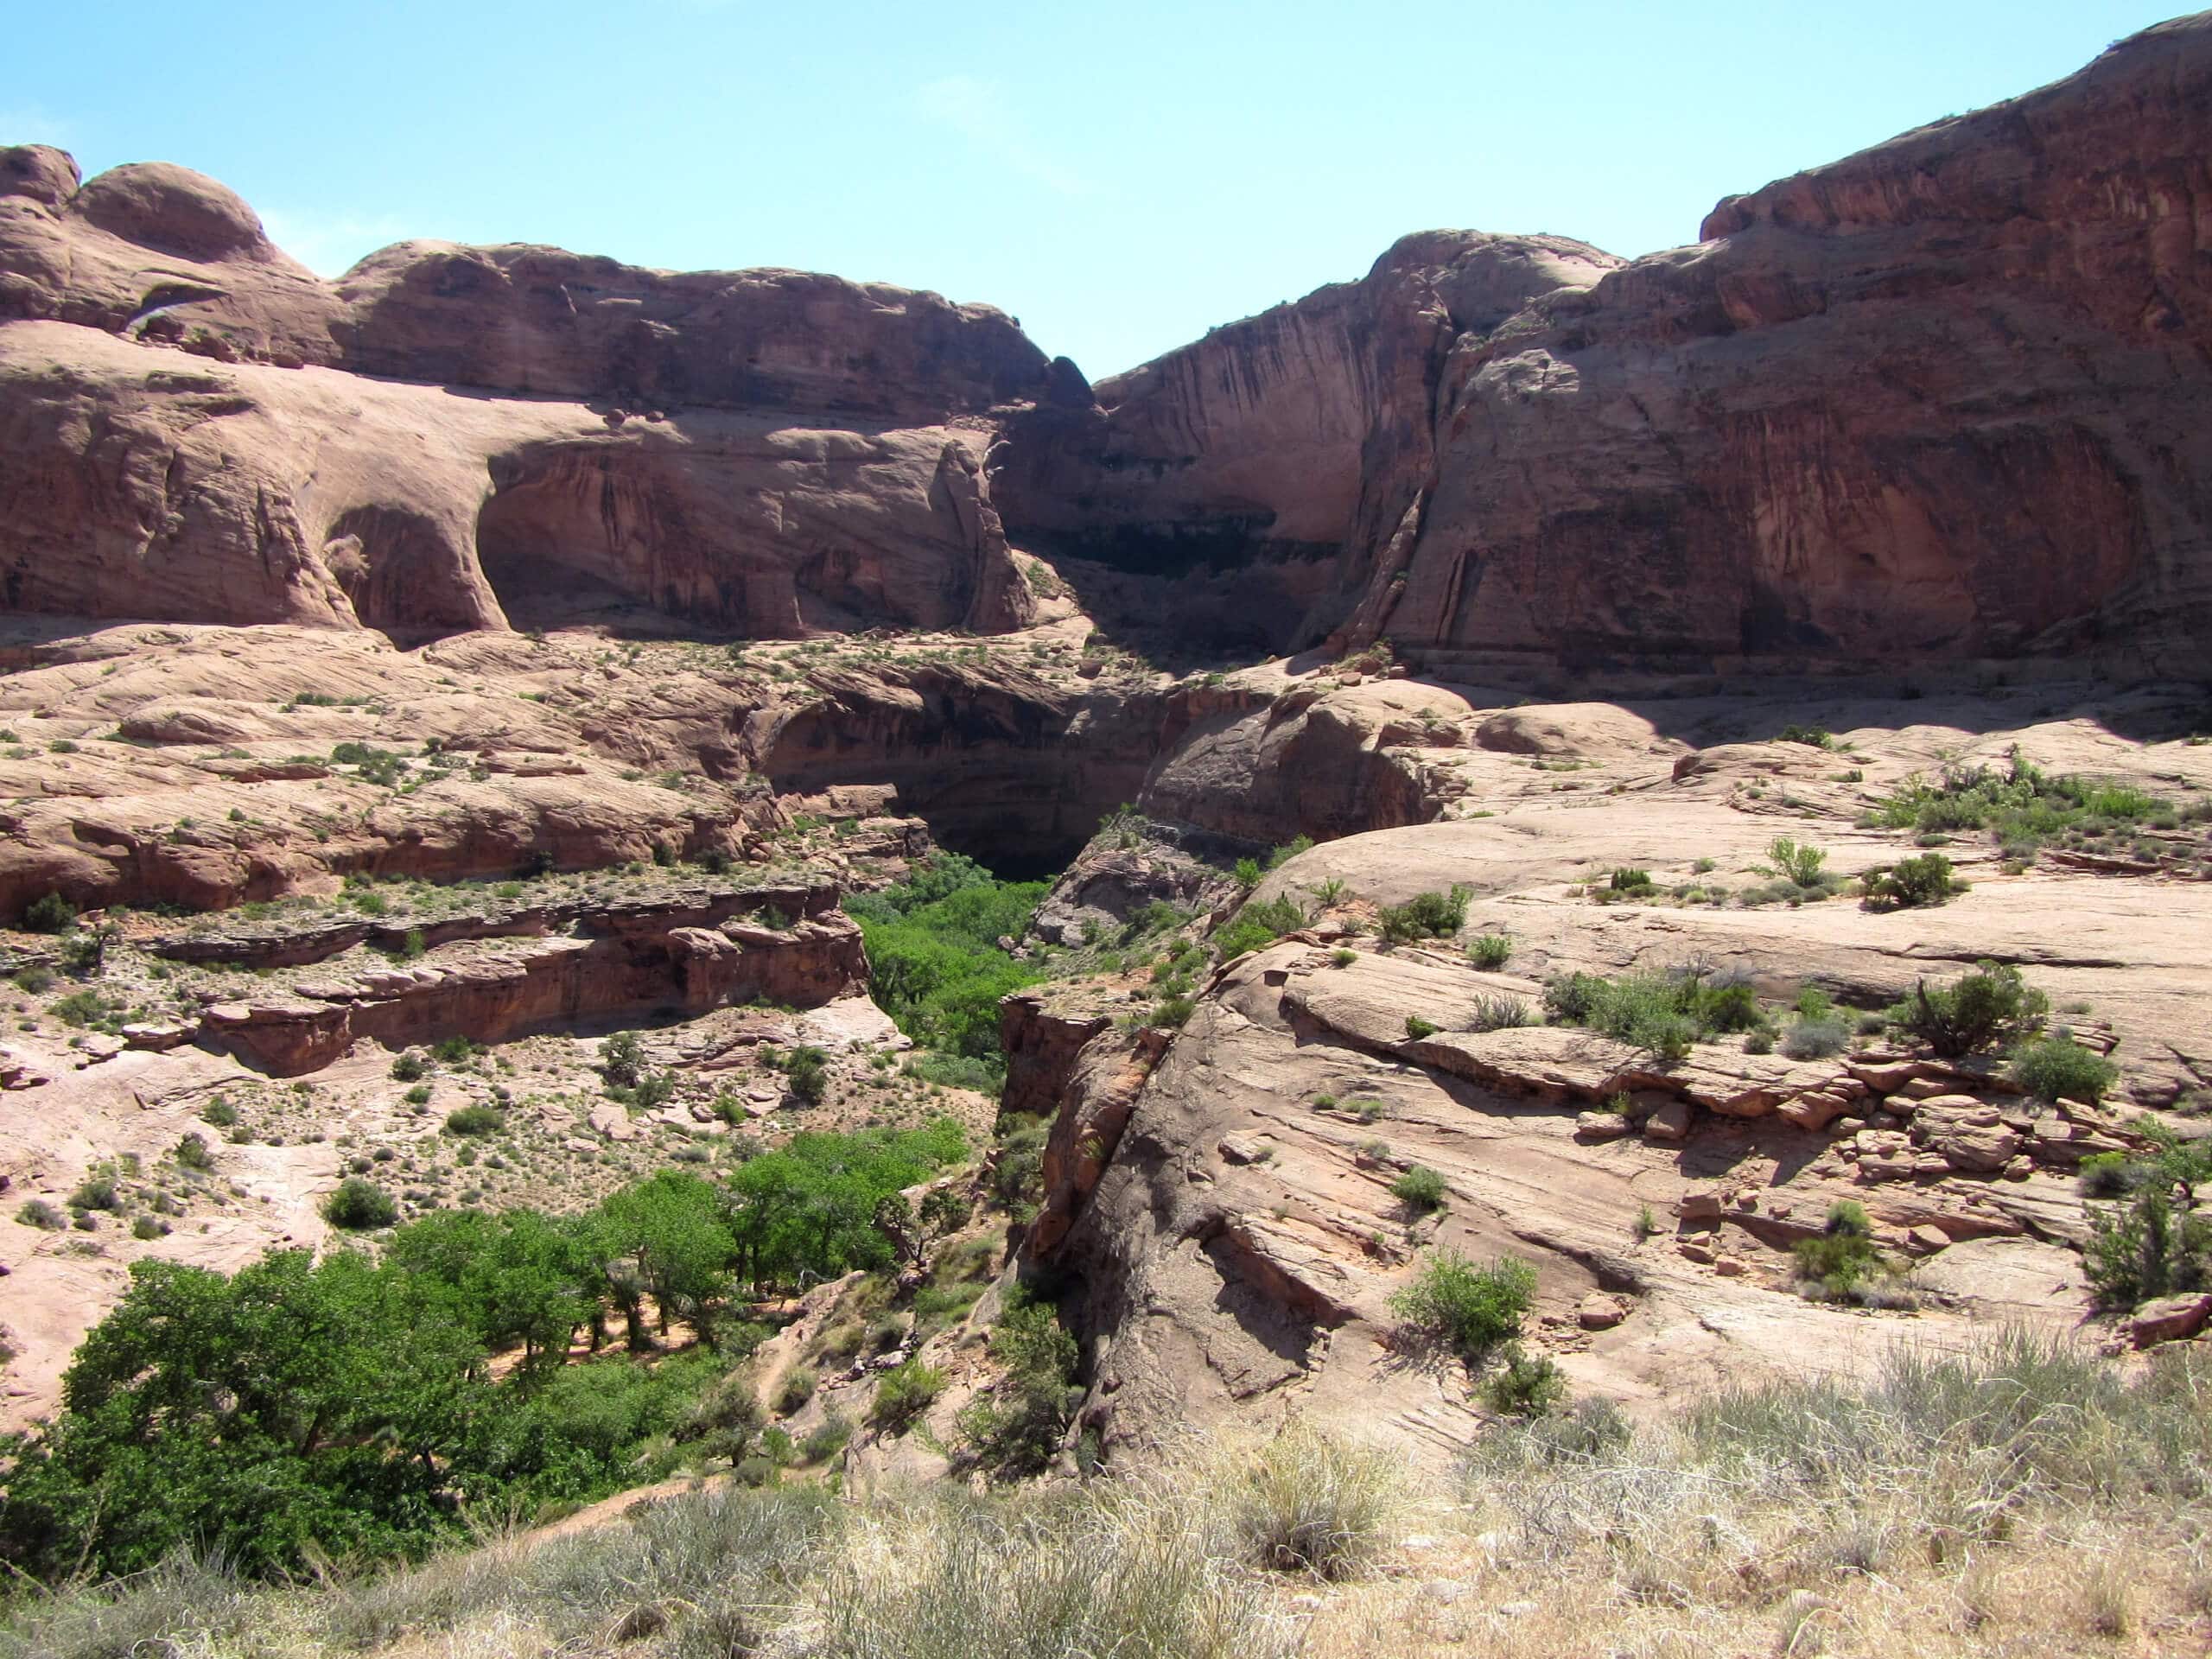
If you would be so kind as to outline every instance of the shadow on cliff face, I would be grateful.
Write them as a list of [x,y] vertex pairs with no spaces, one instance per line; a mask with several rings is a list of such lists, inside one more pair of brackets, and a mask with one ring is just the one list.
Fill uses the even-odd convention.
[[1084,542],[1082,554],[1032,550],[1068,587],[1105,640],[1172,671],[1247,664],[1284,654],[1312,641],[1309,618],[1318,600],[1334,590],[1336,548],[1325,547],[1255,555],[1237,538],[1198,538],[1164,527],[1157,536],[1133,531],[1114,537],[1110,546],[1096,539]]

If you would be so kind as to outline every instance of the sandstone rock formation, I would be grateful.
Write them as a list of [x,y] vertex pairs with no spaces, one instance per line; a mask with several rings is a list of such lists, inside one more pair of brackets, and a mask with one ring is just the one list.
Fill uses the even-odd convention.
[[378,627],[410,639],[615,605],[769,638],[873,622],[998,630],[1030,612],[982,476],[982,435],[962,424],[999,401],[1046,391],[1046,361],[1002,314],[909,291],[779,270],[671,276],[547,250],[401,244],[327,285],[280,253],[246,205],[213,180],[162,163],[119,168],[79,188],[69,157],[33,147],[0,157],[0,594],[9,609],[90,617]]
[[1337,633],[1437,657],[1896,661],[2096,645],[2126,671],[2186,671],[2212,613],[2204,505],[2212,485],[2208,428],[2207,155],[2212,138],[2212,19],[2197,16],[2145,30],[2057,85],[1720,204],[1694,245],[1624,264],[1573,243],[1438,233],[1399,243],[1365,279],[1239,323],[1099,388],[1100,411],[1019,428],[995,455],[998,497],[1014,534],[1149,569],[1251,560],[1252,603],[1272,605],[1281,646]]

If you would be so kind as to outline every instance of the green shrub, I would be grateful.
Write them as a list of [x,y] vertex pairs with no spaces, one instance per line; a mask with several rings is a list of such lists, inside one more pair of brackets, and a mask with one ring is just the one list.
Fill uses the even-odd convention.
[[1503,1367],[1484,1381],[1482,1393],[1487,1405],[1501,1414],[1523,1418],[1548,1416],[1565,1402],[1569,1389],[1565,1374],[1548,1357],[1528,1355],[1516,1343],[1507,1344],[1503,1352]]
[[1447,892],[1424,892],[1400,905],[1384,907],[1378,914],[1378,925],[1383,938],[1393,943],[1406,943],[1429,938],[1452,938],[1465,924],[1469,896],[1468,889],[1456,885]]
[[1681,1059],[1703,1031],[1700,1013],[1728,1006],[1703,997],[1705,989],[1698,977],[1640,971],[1615,980],[1583,974],[1554,975],[1546,984],[1546,1009],[1558,1024],[1585,1024],[1621,1042],[1648,1050],[1667,1063]]
[[925,1364],[918,1358],[912,1358],[884,1373],[878,1382],[871,1408],[871,1418],[879,1424],[893,1430],[902,1428],[924,1412],[941,1395],[948,1378],[942,1369]]
[[1436,1024],[1419,1015],[1408,1014],[1405,1020],[1405,1029],[1408,1039],[1411,1040],[1422,1040],[1436,1034],[1440,1028]]
[[20,1206],[16,1214],[16,1218],[20,1224],[43,1230],[58,1230],[65,1225],[65,1218],[61,1211],[44,1198],[32,1198]]
[[1835,746],[1832,734],[1824,728],[1816,725],[1809,726],[1791,723],[1784,727],[1774,741],[1796,743],[1825,750],[1832,750]]
[[785,1372],[779,1383],[774,1402],[779,1414],[789,1415],[804,1408],[813,1398],[818,1385],[818,1375],[812,1367],[793,1366]]
[[426,1068],[423,1059],[411,1052],[404,1052],[394,1058],[388,1073],[392,1079],[410,1083],[418,1080],[425,1075]]
[[445,1119],[445,1128],[453,1134],[467,1136],[483,1136],[498,1133],[505,1124],[504,1114],[493,1107],[481,1104],[461,1107],[449,1111]]
[[1934,906],[1966,889],[1966,885],[1955,880],[1950,861],[1944,855],[1931,852],[1902,860],[1892,868],[1871,870],[1864,880],[1867,902],[1878,907],[1906,908]]
[[417,1106],[428,1104],[432,1094],[431,1086],[427,1083],[418,1083],[405,1090],[402,1097],[406,1103]]
[[479,1051],[478,1045],[464,1036],[452,1035],[440,1041],[432,1049],[433,1057],[442,1064],[461,1065],[471,1059]]
[[2017,968],[1986,961],[1948,987],[1931,988],[1922,980],[1910,997],[1891,1007],[1888,1016],[1891,1027],[1899,1034],[1923,1044],[1941,1057],[1956,1058],[2024,1041],[2043,1025],[2049,1002],[2044,994],[2026,987]]
[[1872,1224],[1863,1206],[1852,1200],[1840,1200],[1831,1206],[1821,1236],[1797,1242],[1794,1248],[1799,1277],[1826,1299],[1839,1300],[1848,1297],[1869,1277],[1885,1269],[1872,1239]]
[[1389,1190],[1395,1197],[1413,1209],[1426,1212],[1440,1209],[1446,1202],[1448,1188],[1440,1173],[1427,1166],[1416,1165],[1408,1169],[1392,1183]]
[[1390,1307],[1417,1335],[1452,1350],[1470,1363],[1478,1363],[1492,1349],[1519,1336],[1522,1320],[1532,1304],[1536,1284],[1535,1269],[1517,1259],[1502,1256],[1488,1268],[1478,1268],[1456,1251],[1442,1247],[1426,1255],[1414,1281],[1391,1297]]
[[348,1176],[326,1198],[321,1208],[323,1217],[334,1226],[348,1230],[370,1230],[390,1226],[397,1220],[397,1206],[390,1195],[373,1183],[359,1176]]
[[237,1123],[238,1116],[236,1107],[224,1096],[219,1095],[213,1097],[202,1109],[200,1115],[202,1120],[213,1127],[228,1128]]
[[189,1132],[181,1137],[174,1150],[173,1156],[179,1165],[188,1169],[205,1171],[213,1167],[213,1158],[206,1139],[197,1132]]
[[1611,892],[1622,894],[1644,894],[1652,891],[1655,884],[1647,869],[1632,867],[1617,867],[1611,874],[1608,886]]
[[1777,874],[1801,887],[1815,887],[1820,883],[1827,856],[1824,850],[1785,835],[1775,837],[1769,844],[1768,854]]
[[820,1463],[842,1451],[850,1440],[853,1429],[850,1421],[837,1412],[832,1411],[826,1414],[823,1421],[798,1444],[799,1459],[805,1463]]
[[1332,950],[1330,959],[1332,966],[1338,969],[1349,967],[1357,960],[1357,953],[1351,949],[1340,947]]
[[1492,970],[1501,968],[1509,961],[1514,951],[1514,942],[1510,936],[1500,931],[1478,935],[1468,946],[1469,956],[1478,968]]
[[52,934],[64,933],[76,924],[76,908],[57,892],[50,892],[27,906],[23,913],[22,925],[27,931]]
[[1005,1474],[1033,1472],[1046,1466],[1058,1449],[1080,1391],[1072,1384],[1079,1354],[1074,1338],[1061,1326],[1053,1306],[1017,1286],[1010,1294],[991,1338],[991,1353],[1005,1368],[1004,1376],[988,1395],[979,1397],[960,1413],[957,1424],[963,1442],[978,1461]]
[[2126,1313],[2146,1300],[2174,1294],[2202,1290],[2208,1282],[2208,1257],[2212,1257],[2212,1220],[2176,1206],[2164,1183],[2154,1180],[2144,1185],[2128,1203],[2100,1206],[2091,1213],[2091,1237],[2083,1256],[2084,1268],[2098,1306]]
[[827,1052],[817,1046],[802,1046],[791,1050],[785,1064],[785,1070],[794,1096],[805,1105],[818,1105],[826,1096],[828,1087]]
[[2105,1057],[2076,1043],[2063,1032],[2022,1045],[2012,1052],[2011,1061],[2012,1076],[2029,1095],[2052,1103],[2063,1098],[2093,1104],[2118,1079],[2119,1068]]

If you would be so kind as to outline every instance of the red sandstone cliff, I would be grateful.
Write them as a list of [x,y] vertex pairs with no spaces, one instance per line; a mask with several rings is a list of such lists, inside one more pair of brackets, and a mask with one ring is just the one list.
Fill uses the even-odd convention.
[[[1037,423],[996,454],[998,497],[1013,534],[1133,566],[1179,569],[1198,558],[1254,561],[1254,584],[1289,590],[1308,607],[1283,645],[1333,632],[1440,652],[1570,658],[1895,660],[2107,645],[2124,668],[2196,672],[2212,607],[2212,14],[2146,30],[2062,83],[1719,205],[1695,245],[1624,264],[1575,244],[1438,233],[1399,243],[1365,279],[1230,327],[1102,388],[1094,415]],[[1343,547],[1333,566],[1282,561]]]

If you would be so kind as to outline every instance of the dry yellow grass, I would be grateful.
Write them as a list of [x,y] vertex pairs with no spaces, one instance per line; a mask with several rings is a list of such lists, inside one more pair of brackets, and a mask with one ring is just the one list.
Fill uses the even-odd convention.
[[1455,1480],[1423,1488],[1395,1473],[1384,1453],[1295,1428],[1264,1446],[1180,1447],[1164,1472],[982,1497],[948,1488],[839,1502],[817,1491],[715,1489],[580,1535],[505,1535],[416,1567],[293,1588],[243,1588],[207,1567],[182,1562],[135,1584],[20,1603],[0,1651],[65,1659],[282,1659],[340,1649],[398,1659],[615,1654],[697,1659],[760,1651],[803,1659],[1401,1659],[1408,1653],[1478,1653],[1497,1659],[1810,1659],[1811,1656],[2024,1659],[2202,1650],[2212,1619],[2212,1361],[2176,1353],[2126,1384],[2101,1360],[2004,1334],[1968,1361],[1902,1353],[1865,1389],[1793,1383],[1719,1396],[1675,1422],[1633,1430],[1601,1406],[1491,1433]]

